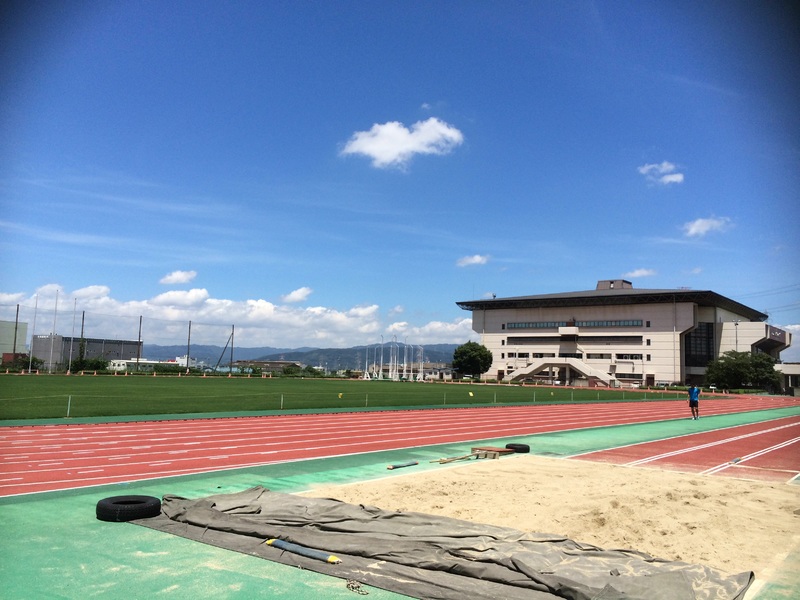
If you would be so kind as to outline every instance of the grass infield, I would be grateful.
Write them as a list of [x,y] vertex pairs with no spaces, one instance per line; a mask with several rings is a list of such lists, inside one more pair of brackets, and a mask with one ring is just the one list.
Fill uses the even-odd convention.
[[203,413],[220,413],[345,409],[423,407],[453,405],[521,404],[539,402],[560,402],[677,399],[686,395],[672,391],[607,390],[511,385],[421,383],[409,382],[272,378],[218,377],[50,375],[1,375],[0,380],[0,420],[76,417],[101,417]]

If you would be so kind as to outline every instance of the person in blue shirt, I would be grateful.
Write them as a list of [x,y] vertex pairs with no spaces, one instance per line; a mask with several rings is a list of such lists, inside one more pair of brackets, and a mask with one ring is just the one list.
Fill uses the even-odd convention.
[[689,400],[688,400],[692,415],[692,419],[695,420],[699,419],[699,398],[700,392],[699,388],[695,384],[689,388],[688,392]]

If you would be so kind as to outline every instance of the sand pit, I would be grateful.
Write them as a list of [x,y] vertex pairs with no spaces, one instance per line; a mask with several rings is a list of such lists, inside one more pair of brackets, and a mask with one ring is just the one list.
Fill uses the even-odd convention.
[[559,534],[605,548],[632,548],[664,559],[704,564],[731,573],[754,570],[758,579],[765,578],[790,550],[800,546],[800,486],[685,474],[654,469],[521,455],[494,460],[481,460],[442,466],[432,471],[414,472],[412,467],[398,476],[371,482],[317,488],[303,495],[335,498],[349,503],[373,505],[388,510],[423,512],[535,532]]

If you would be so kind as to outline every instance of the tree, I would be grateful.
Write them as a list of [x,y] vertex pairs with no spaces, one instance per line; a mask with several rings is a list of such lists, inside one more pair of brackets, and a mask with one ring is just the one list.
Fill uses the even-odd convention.
[[733,389],[752,387],[773,391],[780,387],[780,375],[774,368],[775,360],[768,355],[763,353],[752,354],[748,352],[729,351],[724,353],[720,358],[710,362],[706,370],[706,383],[715,385],[720,388]]
[[493,357],[492,352],[482,345],[475,342],[470,341],[456,348],[453,357],[453,369],[463,376],[464,375],[479,376],[489,370],[493,361]]
[[100,371],[107,370],[109,361],[101,357],[89,358],[84,358],[82,357],[72,361],[71,368],[71,372],[88,371]]
[[28,370],[29,365],[32,371],[43,369],[44,361],[35,357],[30,358],[28,354],[21,354],[19,353],[14,356],[12,361],[6,363],[2,363],[2,367],[14,369],[16,371],[24,372]]

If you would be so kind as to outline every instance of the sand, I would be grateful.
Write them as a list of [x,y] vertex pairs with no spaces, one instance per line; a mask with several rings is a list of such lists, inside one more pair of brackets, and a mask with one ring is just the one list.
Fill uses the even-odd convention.
[[648,468],[620,466],[518,454],[495,460],[476,460],[439,466],[424,472],[413,466],[382,480],[338,486],[319,487],[307,492],[306,496],[335,498],[349,503],[370,505],[389,510],[422,512],[534,532],[553,533],[608,549],[631,548],[665,559],[705,564],[730,574],[753,570],[759,580],[767,578],[789,552],[800,547],[800,486],[759,482],[715,476],[701,476]]

